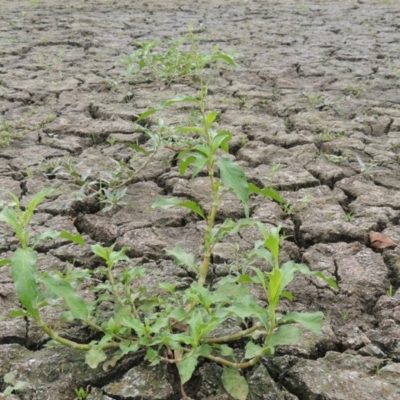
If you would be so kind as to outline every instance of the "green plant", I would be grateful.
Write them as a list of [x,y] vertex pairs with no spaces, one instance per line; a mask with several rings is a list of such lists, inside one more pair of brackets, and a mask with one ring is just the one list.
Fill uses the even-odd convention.
[[77,400],[86,400],[88,396],[88,391],[83,388],[78,388],[80,389],[75,389],[76,397]]
[[373,159],[366,163],[362,161],[360,157],[356,155],[356,159],[360,167],[360,172],[363,173],[367,173],[372,169],[378,166],[378,162],[374,160]]
[[393,297],[393,287],[394,286],[390,285],[387,291],[387,296],[392,297]]
[[126,186],[136,179],[137,174],[144,170],[153,159],[162,144],[162,139],[161,132],[153,132],[149,129],[141,127],[146,133],[150,139],[145,147],[138,144],[128,143],[124,144],[144,156],[144,158],[140,159],[141,164],[137,167],[134,165],[137,159],[134,155],[128,164],[123,161],[111,160],[115,167],[113,170],[103,172],[100,178],[94,180],[91,176],[92,172],[90,168],[82,172],[78,172],[78,168],[82,162],[77,165],[74,164],[71,158],[64,163],[67,175],[71,176],[80,188],[74,195],[78,199],[83,199],[93,197],[97,199],[104,212],[111,210],[114,206],[120,206],[128,204],[122,200],[126,193]]
[[12,373],[8,373],[4,375],[4,382],[9,385],[5,388],[5,389],[3,393],[6,394],[12,394],[12,393],[21,389],[26,386],[26,382],[22,381],[16,380],[15,375]]
[[333,140],[338,138],[342,136],[347,136],[347,132],[339,132],[325,131],[319,134],[321,141],[325,142]]
[[349,310],[341,312],[342,321],[345,322],[347,321],[348,317],[349,317],[352,310],[353,309],[349,309]]
[[13,122],[0,119],[0,146],[5,146],[10,144],[14,139],[23,137],[25,133],[34,130],[38,130],[48,123],[52,122],[56,118],[55,114],[48,114],[41,119],[36,125],[29,124],[29,118],[38,113],[40,111],[37,109],[32,107],[29,111],[22,116],[18,121]]
[[346,213],[345,218],[347,222],[349,222],[353,220],[354,218],[354,211],[350,211]]
[[357,98],[361,97],[365,89],[365,84],[361,82],[358,83],[349,85],[347,89],[346,88],[346,93],[352,97]]
[[340,156],[333,154],[326,154],[324,155],[327,160],[336,164],[340,164],[344,161],[348,160],[349,158],[349,156],[347,155]]
[[[163,83],[169,84],[177,79],[186,78],[195,78],[197,68],[193,53],[190,51],[185,52],[181,51],[181,47],[189,42],[190,46],[191,35],[189,34],[178,39],[170,40],[167,49],[163,50],[157,47],[157,42],[154,40],[150,42],[133,42],[139,48],[130,55],[120,61],[128,66],[127,71],[128,76],[135,74],[143,79],[147,74]],[[214,55],[218,55],[219,59],[223,58],[231,64],[232,57],[220,51],[217,46],[214,46],[213,53],[207,61],[211,62],[215,61]]]
[[322,93],[310,92],[302,92],[302,93],[306,98],[308,103],[317,107],[327,106],[332,104],[332,103],[327,96]]
[[[35,247],[43,239],[61,237],[83,245],[83,237],[65,232],[46,231],[30,239],[28,226],[35,208],[52,190],[46,189],[38,193],[23,211],[17,197],[12,195],[14,206],[4,208],[0,215],[0,221],[12,227],[21,245],[11,258],[0,261],[0,266],[9,264],[17,293],[24,310],[16,310],[10,315],[31,318],[55,342],[87,352],[86,361],[93,369],[103,362],[103,368],[113,367],[117,361],[130,352],[143,351],[148,362],[153,366],[163,361],[177,367],[181,381],[181,392],[185,398],[185,386],[202,358],[223,365],[222,379],[225,389],[235,398],[241,400],[247,398],[248,388],[240,370],[255,365],[262,357],[274,354],[276,347],[296,342],[302,334],[298,325],[319,334],[323,316],[322,312],[310,313],[289,312],[285,316],[276,311],[282,298],[293,299],[287,287],[298,273],[318,277],[336,289],[335,282],[320,272],[312,271],[305,265],[290,261],[280,265],[280,227],[267,228],[259,221],[251,219],[248,204],[251,194],[266,196],[280,203],[285,202],[277,192],[269,188],[261,189],[248,182],[242,168],[228,157],[229,143],[232,137],[229,131],[217,128],[216,121],[218,115],[217,111],[209,111],[206,103],[209,80],[203,74],[204,67],[221,59],[227,62],[226,57],[214,52],[211,58],[199,53],[191,35],[191,55],[198,80],[198,96],[183,96],[164,102],[142,114],[138,120],[146,119],[160,110],[178,103],[186,102],[197,108],[201,116],[199,126],[181,126],[178,131],[183,134],[195,132],[203,140],[178,152],[178,169],[182,175],[191,170],[192,178],[205,170],[209,182],[211,205],[208,211],[203,210],[195,201],[177,198],[159,198],[151,208],[184,207],[194,212],[204,223],[201,259],[178,246],[165,252],[179,265],[193,272],[198,278],[186,289],[178,291],[176,283],[160,282],[157,293],[151,292],[141,282],[147,270],[134,264],[126,254],[126,248],[104,247],[99,244],[91,246],[92,252],[102,260],[104,267],[97,269],[96,274],[105,277],[93,287],[97,299],[87,304],[76,292],[81,281],[91,278],[91,271],[69,267],[64,274],[58,271],[39,274],[37,270]],[[258,227],[261,239],[256,241],[252,250],[244,255],[248,268],[221,279],[213,287],[208,281],[212,253],[215,245],[246,227]],[[77,343],[62,336],[46,323],[41,312],[43,305],[59,306],[67,310],[63,315],[62,321],[78,320],[95,331],[99,339],[84,343]],[[229,219],[216,223],[221,200],[226,192],[233,192],[243,205],[244,218],[236,221]],[[260,306],[249,290],[255,285],[261,287],[269,306]],[[99,306],[103,301],[113,304],[113,315],[104,315]],[[222,329],[229,321],[235,321],[241,328],[233,334]],[[245,344],[241,352],[231,345],[239,340]],[[259,259],[265,264],[263,268],[252,266]],[[85,182],[87,177],[78,174],[75,179]],[[106,350],[113,351],[111,358],[107,356]]]

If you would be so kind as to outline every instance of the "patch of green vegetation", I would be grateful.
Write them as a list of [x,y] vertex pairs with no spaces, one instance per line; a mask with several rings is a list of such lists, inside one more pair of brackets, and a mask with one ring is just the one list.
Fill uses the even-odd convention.
[[4,379],[4,383],[8,384],[3,392],[5,394],[11,394],[14,392],[18,392],[18,390],[22,389],[26,386],[26,382],[17,380],[15,376],[15,374],[10,372],[11,373],[6,373],[3,378]]
[[[150,78],[168,84],[180,79],[197,79],[197,64],[196,55],[193,50],[193,43],[190,34],[177,39],[173,39],[168,42],[168,47],[164,50],[159,47],[156,41],[133,42],[138,49],[130,55],[121,60],[122,63],[127,65],[127,76],[133,76],[135,80]],[[203,66],[209,67],[219,61],[223,61],[230,66],[234,66],[233,54],[227,54],[219,50],[218,46],[213,46],[213,54],[207,54],[201,55]],[[184,46],[189,49],[185,51],[180,50]]]
[[319,134],[319,136],[320,140],[324,142],[331,141],[343,136],[347,136],[349,134],[346,132],[335,132],[327,130]]
[[[184,384],[188,382],[202,359],[219,364],[223,367],[222,382],[227,392],[235,399],[244,400],[250,391],[241,370],[257,364],[265,357],[273,356],[277,347],[299,341],[303,328],[320,334],[323,316],[322,312],[298,312],[278,313],[278,307],[283,299],[292,300],[293,296],[286,288],[298,274],[320,278],[333,288],[338,288],[333,279],[318,271],[310,271],[307,265],[288,261],[280,264],[281,226],[267,228],[263,223],[250,217],[249,200],[251,195],[264,196],[282,205],[287,204],[277,191],[249,183],[241,166],[231,159],[228,148],[233,135],[217,123],[219,111],[211,110],[208,103],[209,67],[220,61],[233,66],[235,61],[227,55],[214,50],[210,56],[201,55],[191,30],[189,34],[192,75],[196,77],[197,92],[195,96],[182,95],[165,101],[141,114],[138,123],[148,120],[160,111],[180,103],[198,111],[200,118],[194,125],[179,126],[174,132],[183,135],[195,133],[202,140],[179,150],[176,158],[179,172],[184,176],[188,171],[193,179],[201,173],[207,176],[210,195],[211,208],[206,211],[196,201],[174,197],[159,197],[150,209],[180,207],[191,211],[203,223],[202,242],[199,252],[189,253],[179,245],[166,251],[166,256],[197,277],[188,288],[178,289],[178,283],[159,282],[157,295],[145,287],[143,279],[148,271],[127,256],[127,248],[105,247],[98,243],[91,246],[92,251],[101,261],[102,267],[95,270],[98,284],[93,285],[92,271],[69,266],[66,272],[54,271],[38,273],[36,246],[43,240],[61,238],[84,246],[83,236],[50,229],[31,238],[30,222],[36,208],[45,197],[53,194],[53,189],[44,189],[35,195],[27,205],[22,206],[17,196],[11,194],[13,204],[6,206],[0,213],[0,222],[12,228],[19,244],[11,258],[0,260],[0,265],[10,265],[16,292],[23,308],[13,312],[12,316],[33,319],[38,327],[50,337],[51,341],[86,352],[86,363],[94,369],[101,363],[105,369],[113,366],[128,353],[143,351],[150,366],[164,362],[176,364],[180,377],[182,397],[186,397]],[[248,227],[258,228],[260,236],[250,251],[242,255],[247,267],[221,279],[211,285],[208,280],[214,246]],[[66,308],[62,320],[75,321],[85,325],[97,333],[97,339],[86,343],[78,343],[59,334],[55,325],[46,324],[43,305]],[[80,175],[71,164],[68,171],[81,186],[104,194],[103,201],[106,207],[117,204],[124,196],[116,192],[129,181],[121,177],[119,167],[105,188],[103,181],[91,182],[89,170]],[[232,192],[243,207],[243,218],[236,220],[228,218],[222,221],[217,219],[223,197],[228,192]],[[82,281],[96,293],[92,302],[85,301],[76,289]],[[241,327],[236,333],[219,333],[219,329],[230,321],[236,321]],[[105,316],[100,310],[103,302],[114,305],[112,315]],[[238,358],[234,345],[239,340],[244,346],[244,355]],[[264,293],[263,305],[251,293],[255,289]],[[171,131],[160,119],[156,131]],[[163,135],[152,133],[157,143],[163,142]],[[310,199],[307,195],[299,203],[306,206]],[[79,395],[84,399],[86,392],[79,389]],[[238,260],[240,248],[236,248]]]
[[28,111],[17,121],[7,121],[0,118],[0,146],[6,146],[10,144],[15,139],[23,137],[25,133],[43,128],[43,126],[53,121],[56,117],[56,114],[50,113],[43,117],[38,123],[34,125],[29,123],[29,120],[31,117],[39,112],[39,110],[33,107]]

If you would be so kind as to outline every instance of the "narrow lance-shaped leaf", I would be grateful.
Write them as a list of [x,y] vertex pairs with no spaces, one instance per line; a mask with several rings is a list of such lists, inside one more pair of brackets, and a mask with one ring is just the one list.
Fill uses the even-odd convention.
[[45,188],[36,194],[32,199],[28,205],[25,214],[25,223],[28,224],[32,216],[34,211],[36,208],[45,197],[54,191],[54,189],[50,188]]
[[152,209],[157,208],[168,208],[176,206],[180,206],[184,207],[193,211],[199,215],[203,218],[205,218],[204,214],[202,210],[198,204],[196,202],[187,200],[182,201],[181,199],[175,197],[173,198],[167,198],[169,199],[161,198],[157,199],[155,203],[151,206]]
[[276,190],[269,188],[260,189],[255,185],[253,183],[249,183],[249,192],[254,193],[262,195],[266,197],[268,197],[280,203],[284,203],[285,201],[279,194]]
[[63,238],[75,243],[79,244],[80,246],[84,246],[85,244],[83,237],[79,234],[74,235],[68,232],[64,231],[63,230],[60,234],[60,238]]
[[157,106],[142,113],[139,117],[136,122],[138,122],[152,115],[158,111],[159,111],[176,103],[183,102],[198,102],[198,101],[195,97],[189,96],[179,96],[175,98],[167,101],[164,101]]
[[36,256],[33,250],[29,248],[18,248],[11,259],[11,268],[13,281],[20,301],[34,319],[36,319],[37,314],[36,305],[37,295],[36,268]]

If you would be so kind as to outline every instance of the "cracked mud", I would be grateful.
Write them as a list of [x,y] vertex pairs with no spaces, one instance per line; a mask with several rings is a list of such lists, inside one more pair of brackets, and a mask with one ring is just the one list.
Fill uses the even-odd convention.
[[[58,189],[38,207],[31,228],[37,233],[49,228],[83,234],[88,245],[82,249],[62,239],[44,242],[37,248],[39,271],[65,270],[67,261],[78,267],[96,269],[100,262],[90,251],[90,244],[129,246],[128,255],[150,270],[146,285],[156,288],[159,281],[178,282],[181,288],[190,284],[192,277],[168,258],[164,252],[179,243],[185,250],[197,252],[201,241],[201,223],[188,211],[175,209],[148,211],[151,204],[160,196],[175,196],[195,200],[206,210],[211,207],[204,176],[189,180],[181,176],[173,162],[174,152],[164,148],[127,188],[125,204],[105,213],[90,198],[80,202],[73,194],[81,189],[64,167],[70,158],[81,174],[90,169],[90,179],[97,179],[115,168],[115,161],[133,161],[136,153],[123,143],[147,141],[132,123],[140,113],[164,99],[195,91],[188,81],[182,80],[167,87],[159,83],[134,83],[124,76],[126,67],[117,61],[134,51],[133,41],[156,40],[161,43],[185,33],[190,22],[199,27],[202,48],[236,49],[239,68],[222,72],[210,88],[212,108],[220,112],[219,124],[233,133],[231,155],[244,169],[249,180],[262,187],[275,187],[292,206],[284,211],[273,201],[256,197],[251,200],[251,216],[268,225],[282,224],[288,237],[282,246],[282,259],[308,263],[311,270],[320,270],[336,279],[341,290],[335,292],[320,282],[299,276],[290,287],[295,301],[281,303],[281,311],[324,311],[323,335],[305,333],[300,343],[279,348],[277,354],[245,373],[250,388],[249,399],[308,400],[395,400],[400,398],[400,248],[372,249],[368,236],[371,231],[386,233],[395,243],[400,243],[400,54],[399,50],[400,4],[395,0],[302,0],[298,1],[222,0],[199,2],[184,0],[133,2],[126,0],[24,1],[0,3],[0,120],[16,123],[22,120],[23,135],[0,149],[0,201],[8,203],[10,190],[25,204],[43,187]],[[108,371],[90,369],[84,362],[84,354],[65,348],[43,347],[48,339],[30,320],[5,318],[0,321],[0,391],[6,387],[2,377],[9,372],[28,384],[14,395],[0,394],[0,399],[43,400],[73,400],[76,388],[89,388],[88,400],[129,399],[180,399],[179,392],[170,384],[165,367],[148,368],[141,354],[132,354]],[[220,383],[221,366],[202,364],[191,397],[198,399],[230,399]],[[20,307],[11,279],[9,266],[0,268],[0,315]],[[233,260],[232,247],[223,242],[214,248],[213,269],[216,279],[226,273],[226,264]],[[78,342],[87,342],[91,335],[82,325],[60,325],[59,333]],[[0,227],[0,258],[10,257],[18,243],[7,228]],[[222,205],[218,219],[244,217],[240,203],[228,196]],[[184,108],[166,109],[161,114],[168,124],[188,118]],[[250,249],[257,236],[251,229],[232,239],[244,249]],[[79,293],[89,300],[92,295],[88,286]],[[49,309],[47,320],[57,320],[59,316]]]

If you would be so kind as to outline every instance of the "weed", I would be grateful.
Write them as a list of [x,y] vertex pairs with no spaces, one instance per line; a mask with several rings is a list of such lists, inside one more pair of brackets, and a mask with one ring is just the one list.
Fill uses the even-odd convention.
[[387,291],[387,296],[392,297],[393,297],[393,287],[394,286],[390,285]]
[[53,179],[57,174],[63,167],[63,162],[59,160],[50,160],[42,159],[39,165],[39,167],[43,174],[49,179]]
[[31,108],[28,112],[23,115],[21,119],[15,122],[7,121],[0,119],[0,146],[5,146],[10,144],[14,139],[23,137],[25,133],[30,132],[28,131],[38,130],[48,123],[52,122],[56,118],[56,114],[49,114],[44,117],[35,125],[29,124],[29,118],[38,113],[40,111],[35,108]]
[[[211,58],[199,54],[192,32],[190,34],[191,56],[198,85],[198,96],[182,96],[166,101],[142,114],[138,120],[145,119],[159,111],[178,103],[187,103],[199,110],[201,123],[195,126],[183,126],[175,131],[180,133],[195,132],[203,141],[178,152],[178,171],[184,175],[188,169],[195,178],[202,170],[207,173],[210,191],[211,208],[207,213],[195,201],[177,198],[158,198],[151,208],[183,207],[192,211],[204,224],[201,258],[197,260],[195,254],[188,253],[178,245],[166,254],[175,260],[176,264],[194,272],[198,278],[187,288],[179,291],[176,284],[161,282],[157,296],[147,295],[147,288],[141,285],[141,279],[146,273],[145,269],[135,265],[126,254],[126,248],[115,249],[115,244],[107,248],[97,243],[90,248],[102,261],[104,266],[95,272],[105,277],[93,290],[97,293],[95,302],[88,303],[75,291],[80,281],[88,279],[90,271],[69,268],[65,274],[56,271],[38,274],[35,246],[42,240],[59,237],[84,245],[82,236],[51,230],[41,233],[30,240],[29,223],[36,207],[53,189],[45,189],[34,196],[26,208],[22,208],[18,198],[12,194],[13,207],[6,207],[0,214],[0,221],[12,227],[19,241],[19,246],[10,259],[0,260],[0,265],[11,264],[11,272],[17,294],[24,309],[15,311],[11,315],[31,318],[54,342],[85,351],[87,364],[93,369],[103,362],[103,368],[113,367],[125,354],[142,350],[151,366],[163,362],[176,365],[180,376],[182,397],[186,397],[184,385],[192,376],[201,358],[223,365],[222,381],[227,392],[236,399],[245,398],[248,392],[247,382],[239,370],[255,365],[264,357],[274,354],[276,347],[293,343],[301,337],[302,331],[299,326],[320,334],[323,315],[321,312],[307,313],[290,312],[285,315],[278,313],[277,309],[282,298],[294,299],[287,287],[298,273],[320,278],[336,289],[335,282],[318,271],[310,271],[306,265],[288,261],[280,266],[280,227],[266,228],[262,223],[249,217],[249,198],[252,193],[270,198],[282,204],[284,200],[275,190],[267,188],[262,189],[248,182],[242,168],[228,157],[231,133],[218,127],[216,123],[218,112],[207,110],[208,81],[203,70],[219,58],[232,65],[233,60],[214,52]],[[252,250],[246,254],[250,267],[237,275],[224,277],[212,287],[207,284],[212,254],[215,245],[246,227],[258,227],[261,239],[256,241]],[[48,297],[61,303],[70,311],[66,314],[70,320],[78,320],[98,333],[99,340],[88,343],[77,343],[60,335],[43,320],[42,307],[49,304]],[[226,191],[233,192],[242,205],[245,218],[237,220],[227,219],[217,226],[216,220],[222,197]],[[223,324],[232,319],[242,323],[250,319],[254,323],[234,333],[218,336],[217,329]],[[261,306],[249,291],[256,285],[264,292],[267,307]],[[114,303],[114,313],[110,318],[100,314],[99,305],[104,301]],[[245,344],[243,359],[238,359],[231,343],[240,340]],[[91,172],[86,172],[84,176],[76,173],[74,179],[85,183]],[[253,266],[258,259],[267,267],[262,270]],[[112,358],[108,359],[106,351],[114,351]],[[126,268],[115,273],[115,266]],[[112,189],[117,190],[123,182],[114,185]]]
[[326,154],[324,155],[327,160],[336,164],[340,164],[343,162],[348,160],[349,158],[349,156],[347,155],[340,156],[333,154]]
[[354,218],[354,211],[350,211],[346,213],[345,218],[347,222],[349,222],[353,220]]
[[288,202],[285,202],[281,204],[281,208],[283,216],[285,216],[285,217],[293,215],[296,211],[296,207],[292,204]]
[[356,156],[357,161],[360,167],[360,172],[363,173],[367,173],[372,169],[378,166],[378,162],[374,160],[370,160],[368,163],[364,163],[359,156]]
[[112,146],[114,146],[116,142],[116,139],[112,137],[109,137],[107,140],[108,143]]
[[[192,51],[183,52],[179,49],[185,44],[190,44],[191,39],[190,35],[186,35],[178,39],[170,40],[167,49],[163,50],[157,47],[157,42],[154,40],[150,42],[133,42],[138,48],[129,56],[120,61],[128,66],[126,75],[130,76],[135,73],[135,75],[145,79],[147,74],[161,82],[169,84],[176,80],[184,78],[188,78],[192,79],[196,78],[196,73],[197,69],[195,56]],[[202,61],[204,66],[209,66],[217,61],[222,59],[231,65],[234,65],[232,55],[225,54],[219,50],[217,46],[214,46],[212,55],[205,55]]]
[[322,93],[310,92],[305,92],[301,93],[306,97],[308,103],[318,108],[329,105],[333,104],[332,103],[328,97]]
[[76,184],[80,186],[80,190],[74,193],[75,198],[80,200],[92,197],[96,198],[102,207],[103,212],[109,211],[116,206],[122,206],[128,204],[122,200],[126,193],[126,186],[135,180],[138,173],[145,169],[154,157],[162,143],[162,139],[159,132],[155,134],[146,128],[142,128],[150,138],[147,150],[138,144],[128,143],[125,145],[145,155],[144,161],[136,169],[132,164],[136,158],[132,158],[129,164],[122,161],[118,161],[114,159],[111,160],[115,167],[114,169],[103,173],[101,177],[93,180],[91,168],[79,173],[78,168],[83,162],[83,161],[77,165],[74,164],[71,158],[64,163],[65,173],[73,178]]
[[348,318],[349,317],[352,310],[351,309],[346,311],[341,312],[341,315],[343,322],[346,322]]
[[75,398],[78,400],[86,400],[88,396],[88,391],[83,388],[78,388],[80,389],[75,389],[75,393],[77,397]]
[[7,395],[7,394],[11,394],[21,389],[26,386],[26,382],[17,380],[14,374],[12,373],[6,373],[3,378],[5,383],[8,384],[3,393]]
[[365,89],[365,85],[361,82],[360,83],[354,84],[349,85],[347,89],[346,88],[345,93],[351,96],[351,97],[358,98],[362,95]]
[[343,131],[344,132],[334,132],[326,130],[319,134],[320,140],[324,142],[331,141],[336,139],[342,136],[347,136],[348,133]]

